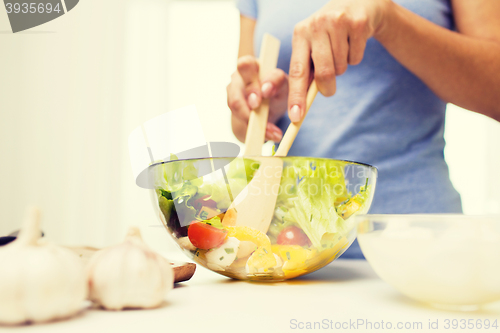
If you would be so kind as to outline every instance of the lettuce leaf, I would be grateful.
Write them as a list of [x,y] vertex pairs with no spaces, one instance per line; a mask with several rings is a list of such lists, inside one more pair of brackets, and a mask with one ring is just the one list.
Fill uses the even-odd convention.
[[224,229],[223,225],[222,224],[221,220],[219,216],[214,216],[214,217],[208,220],[204,220],[200,222],[202,222],[217,228],[220,229]]
[[297,223],[308,237],[313,245],[318,249],[322,248],[321,239],[325,233],[337,233],[346,231],[346,226],[343,219],[337,213],[333,203],[335,199],[331,192],[326,192],[320,195],[310,195],[309,188],[305,181],[303,186],[299,186],[298,197],[293,208],[289,209],[288,213],[284,217],[285,221],[293,221]]
[[189,182],[183,183],[181,188],[172,194],[173,199],[175,207],[179,220],[181,226],[185,226],[189,225],[192,221],[196,219],[197,210],[190,204],[190,199],[194,197],[198,193],[198,188]]
[[[162,194],[159,197],[159,207],[161,211],[164,216],[167,223],[170,219],[174,206],[174,202],[170,196],[170,199],[166,196]],[[169,194],[171,194],[169,192],[165,191],[163,191]]]
[[245,179],[248,183],[252,179],[255,173],[258,169],[261,164],[257,161],[253,160],[249,158],[243,158],[237,157],[228,165],[228,169],[227,173],[228,179]]
[[277,215],[282,215],[282,221],[275,217],[271,231],[275,233],[292,223],[299,226],[309,238],[314,247],[323,249],[322,239],[325,234],[338,233],[346,233],[350,227],[339,215],[335,207],[336,203],[344,201],[350,196],[346,188],[344,173],[345,162],[333,163],[329,161],[315,160],[305,164],[303,160],[296,160],[293,165],[284,169],[282,183],[282,190],[278,200],[281,210],[285,212]]
[[209,195],[211,200],[214,200],[217,204],[217,208],[223,211],[227,210],[231,203],[231,194],[233,199],[246,187],[247,183],[246,178],[232,178],[228,177],[229,184],[226,184],[224,180],[215,181],[209,184],[205,184],[199,188],[199,193],[203,195]]

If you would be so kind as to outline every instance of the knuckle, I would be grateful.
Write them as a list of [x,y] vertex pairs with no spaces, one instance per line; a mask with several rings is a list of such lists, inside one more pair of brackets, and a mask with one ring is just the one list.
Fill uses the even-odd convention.
[[228,98],[228,105],[230,109],[234,112],[234,111],[238,111],[240,110],[242,106],[242,102],[238,99],[234,99]]
[[285,81],[286,77],[286,75],[284,71],[279,69],[276,69],[274,73],[274,78],[275,84],[281,84]]
[[260,92],[261,87],[259,82],[253,81],[254,82],[250,82],[244,89],[245,89],[246,96],[251,95],[249,94],[254,93],[258,96],[260,95],[259,90]]
[[328,27],[334,27],[336,24],[336,19],[334,15],[329,15],[327,19],[327,22],[326,23]]
[[328,23],[328,16],[322,13],[320,14],[318,14],[313,17],[310,22],[311,29],[313,32],[317,32],[321,30],[325,29]]
[[367,26],[367,19],[364,17],[360,17],[362,18],[357,18],[352,20],[350,24],[352,31],[356,32],[357,33],[362,33],[366,30]]
[[256,63],[256,61],[254,57],[249,55],[245,55],[247,56],[240,57],[237,62],[237,67],[239,71],[243,70],[247,70],[253,67]]
[[339,26],[345,24],[347,20],[347,16],[345,12],[341,11],[337,12],[336,12],[331,15],[331,23],[336,26]]
[[305,75],[306,70],[304,65],[302,63],[298,62],[295,62],[290,65],[289,76],[294,79],[301,78],[303,78]]
[[281,79],[285,77],[285,72],[283,70],[279,69],[275,69],[274,71],[274,75],[277,76],[275,77]]
[[301,22],[296,25],[295,24],[294,31],[294,36],[297,37],[301,37],[305,35],[307,28],[306,24],[303,22]]
[[342,22],[346,22],[348,20],[348,16],[346,12],[344,11],[340,12],[338,12],[337,15],[337,21]]
[[303,94],[299,91],[296,90],[292,91],[292,89],[289,93],[289,105],[301,105],[303,98]]
[[323,81],[329,81],[335,78],[335,73],[334,69],[330,67],[326,67],[322,66],[323,67],[316,68],[315,71],[315,77]]

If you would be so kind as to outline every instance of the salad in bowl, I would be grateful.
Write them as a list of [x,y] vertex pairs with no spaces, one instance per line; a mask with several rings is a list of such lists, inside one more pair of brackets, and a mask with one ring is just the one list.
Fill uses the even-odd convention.
[[[351,216],[367,213],[373,198],[377,176],[377,169],[369,165],[348,161],[302,157],[262,157],[210,158],[179,160],[172,156],[171,161],[152,164],[149,169],[154,184],[152,194],[155,209],[163,224],[182,250],[198,264],[228,277],[245,280],[279,281],[292,278],[315,271],[339,257],[352,243],[356,236],[356,229]],[[260,230],[248,225],[238,225],[238,206],[234,204],[240,197],[250,201],[253,194],[247,190],[256,172],[267,159],[280,159],[282,167],[275,177],[279,177],[278,187],[265,189],[270,191],[269,200],[275,200],[274,211],[268,230]],[[256,212],[262,207],[255,207]]]

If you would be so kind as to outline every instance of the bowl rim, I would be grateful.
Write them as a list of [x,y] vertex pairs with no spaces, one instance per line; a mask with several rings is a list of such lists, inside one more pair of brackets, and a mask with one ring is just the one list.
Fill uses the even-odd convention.
[[227,159],[244,158],[253,159],[251,158],[258,159],[272,159],[276,158],[283,159],[311,159],[329,161],[341,162],[345,162],[351,164],[361,165],[362,166],[367,167],[375,171],[378,176],[378,169],[376,166],[366,163],[348,160],[319,157],[305,156],[265,156],[247,155],[244,156],[230,156],[224,157],[220,156],[214,157],[207,157],[193,158],[181,159],[165,161],[156,162],[149,165],[150,168],[158,165],[165,164],[173,162],[194,161],[200,160],[219,159]]
[[[404,218],[406,223],[409,220],[418,220],[418,222],[432,222],[430,223],[449,222],[456,220],[464,221],[471,220],[477,220],[473,222],[476,223],[480,222],[479,220],[489,220],[494,219],[500,221],[500,214],[481,214],[475,215],[452,213],[421,213],[417,214],[361,214],[353,216],[354,222],[359,223],[367,220],[367,219],[373,222],[383,223],[399,221],[403,222]],[[436,222],[436,218],[441,219]]]

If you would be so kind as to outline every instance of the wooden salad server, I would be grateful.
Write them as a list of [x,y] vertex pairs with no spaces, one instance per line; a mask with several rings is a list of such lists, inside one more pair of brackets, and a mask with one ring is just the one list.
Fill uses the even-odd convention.
[[[265,131],[269,109],[269,100],[263,100],[260,109],[251,112],[247,131],[245,156],[254,155],[252,158],[260,162],[259,168],[245,189],[238,195],[229,208],[222,222],[225,225],[247,226],[267,233],[273,217],[277,198],[280,188],[281,177],[283,169],[283,163],[281,159],[268,157],[260,158],[255,155],[260,156],[265,137]],[[261,78],[276,66],[279,49],[279,42],[273,37],[266,34],[261,49],[260,60],[260,72]],[[286,156],[297,135],[303,120],[302,121],[290,124],[279,146],[276,156]],[[304,118],[312,104],[318,91],[315,81],[313,81],[308,91],[306,108]],[[245,250],[240,246],[244,253],[238,253],[238,258],[252,250]]]
[[279,156],[283,157],[287,155],[293,143],[308,112],[318,92],[317,84],[314,79],[310,85],[306,99],[306,107],[304,115],[301,121],[295,123],[291,123],[287,129],[279,146],[274,156]]
[[[260,162],[260,166],[252,179],[245,188],[233,201],[222,221],[223,225],[229,225],[248,226],[262,231],[266,228],[261,224],[268,219],[269,212],[274,211],[274,203],[267,199],[267,195],[259,195],[261,189],[268,184],[269,180],[276,184],[275,178],[268,179],[262,171],[264,169],[273,168],[277,161],[267,158],[259,158],[262,154],[262,147],[265,141],[265,135],[269,111],[269,99],[263,99],[259,108],[250,112],[249,121],[245,141],[245,149],[244,156]],[[276,68],[279,54],[280,42],[278,39],[266,33],[262,41],[259,59],[259,75],[261,80],[267,76],[270,72]],[[242,243],[240,248],[246,247]]]

